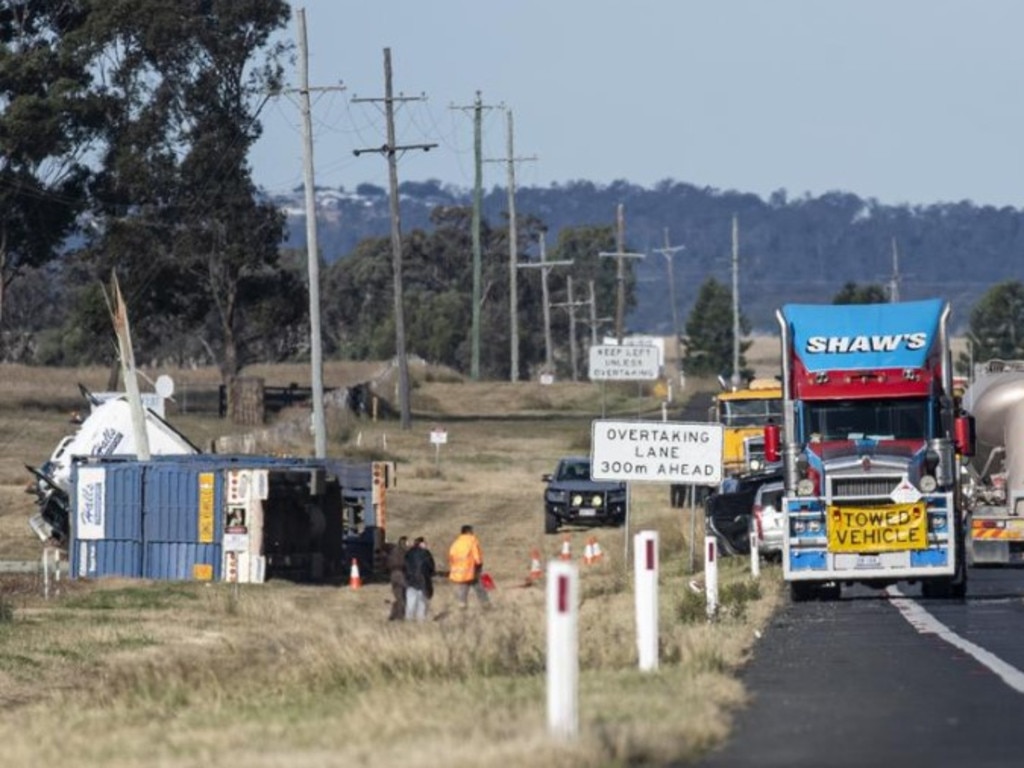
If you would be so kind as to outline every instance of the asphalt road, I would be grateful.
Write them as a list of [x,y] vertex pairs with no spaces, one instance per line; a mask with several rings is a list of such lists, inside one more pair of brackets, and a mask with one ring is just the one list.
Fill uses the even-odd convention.
[[1024,569],[972,569],[966,601],[923,600],[918,587],[902,584],[886,592],[846,586],[840,601],[787,604],[769,625],[741,676],[752,697],[751,704],[737,715],[730,740],[698,764],[704,768],[786,766],[917,766],[971,768],[1024,765]]

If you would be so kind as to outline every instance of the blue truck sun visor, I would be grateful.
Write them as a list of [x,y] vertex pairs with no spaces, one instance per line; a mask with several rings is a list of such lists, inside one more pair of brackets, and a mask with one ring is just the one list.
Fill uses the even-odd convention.
[[847,305],[815,305],[789,304],[782,308],[783,317],[789,328],[794,352],[808,371],[881,369],[886,368],[918,368],[924,366],[938,336],[945,303],[937,298],[923,301],[885,304]]

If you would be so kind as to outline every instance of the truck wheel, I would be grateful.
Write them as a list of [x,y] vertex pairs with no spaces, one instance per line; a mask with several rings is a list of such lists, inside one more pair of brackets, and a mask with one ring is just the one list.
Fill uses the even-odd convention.
[[556,515],[550,512],[545,512],[545,534],[552,534],[557,533],[559,525],[559,521]]
[[815,586],[805,582],[790,582],[790,597],[792,602],[796,603],[810,601],[815,595]]
[[831,584],[826,585],[819,587],[819,596],[822,601],[836,601],[840,599],[841,595],[841,587],[840,583],[836,582]]
[[952,577],[927,580],[922,581],[922,596],[926,598],[963,600],[966,596],[968,577],[967,579],[966,546],[962,536],[958,536],[955,545],[955,555],[957,559],[956,571]]
[[951,596],[950,579],[931,579],[922,581],[921,588],[921,594],[924,599],[945,599]]

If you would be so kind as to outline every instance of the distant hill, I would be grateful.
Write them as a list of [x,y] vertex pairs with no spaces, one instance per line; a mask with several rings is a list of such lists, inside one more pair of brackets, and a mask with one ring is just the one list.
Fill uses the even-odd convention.
[[[586,225],[614,225],[617,205],[624,204],[627,249],[648,254],[644,260],[633,262],[638,278],[638,307],[627,320],[632,332],[667,334],[672,333],[667,260],[654,250],[664,246],[666,229],[670,244],[686,246],[673,259],[680,324],[684,326],[700,286],[709,275],[731,287],[731,222],[734,214],[739,220],[739,291],[742,310],[757,331],[775,332],[774,310],[785,302],[827,302],[848,282],[889,286],[894,276],[894,249],[898,260],[898,296],[905,301],[935,296],[952,301],[954,331],[965,328],[973,304],[995,283],[1021,278],[1020,260],[1024,251],[1024,215],[1020,209],[975,206],[968,201],[920,206],[890,206],[843,192],[790,199],[782,189],[765,200],[754,194],[697,187],[668,180],[649,189],[621,181],[603,187],[586,181],[517,189],[516,208],[519,215],[537,215],[549,225],[549,250],[561,228]],[[321,189],[317,193],[320,247],[329,263],[346,256],[362,238],[388,236],[390,224],[386,189],[363,183],[353,191]],[[471,191],[431,182],[405,182],[400,186],[402,231],[429,228],[429,213],[438,205],[471,205]],[[288,247],[305,247],[305,220],[302,189],[271,199],[289,213]],[[484,193],[483,216],[495,227],[505,226],[507,190],[496,186]],[[536,244],[523,244],[522,249],[536,258]]]

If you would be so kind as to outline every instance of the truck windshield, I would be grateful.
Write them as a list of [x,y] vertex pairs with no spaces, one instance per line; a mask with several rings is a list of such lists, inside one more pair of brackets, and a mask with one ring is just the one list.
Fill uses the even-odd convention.
[[806,438],[812,440],[816,438],[825,441],[855,439],[922,439],[927,437],[929,402],[926,398],[899,400],[851,400],[804,403],[802,421]]
[[782,410],[780,397],[771,399],[752,399],[724,401],[720,403],[721,414],[720,421],[725,427],[763,427],[769,418],[773,418],[777,423],[781,421]]

